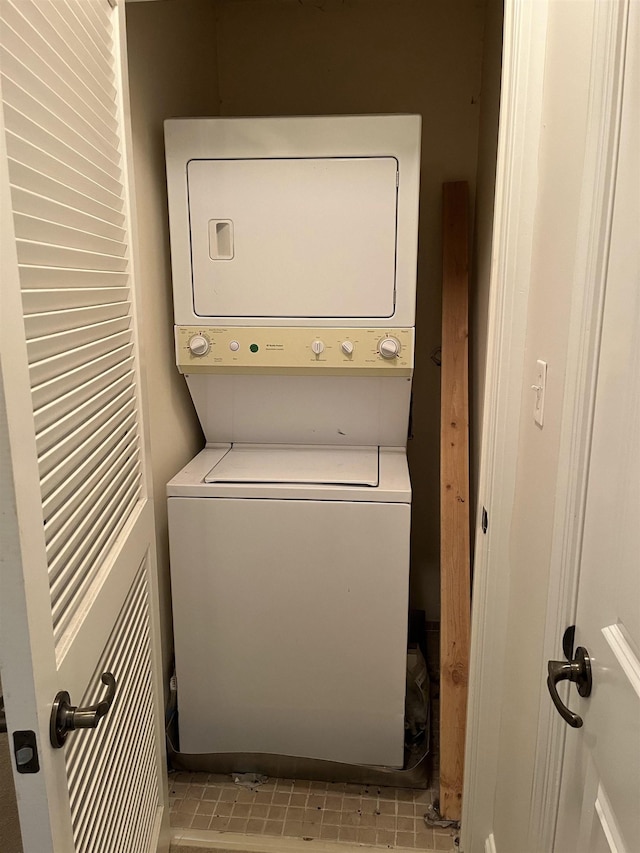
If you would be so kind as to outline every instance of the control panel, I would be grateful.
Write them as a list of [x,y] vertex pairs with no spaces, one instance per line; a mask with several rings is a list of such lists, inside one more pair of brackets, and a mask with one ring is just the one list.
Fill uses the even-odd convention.
[[179,370],[184,374],[203,373],[239,373],[347,375],[379,375],[412,376],[414,349],[414,329],[408,328],[222,327],[176,326],[176,359]]

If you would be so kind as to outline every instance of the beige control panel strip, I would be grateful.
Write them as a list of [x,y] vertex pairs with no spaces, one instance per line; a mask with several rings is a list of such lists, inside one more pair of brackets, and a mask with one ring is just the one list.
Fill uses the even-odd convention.
[[414,349],[414,330],[410,328],[386,328],[241,327],[177,326],[175,331],[176,341],[176,359],[179,370],[184,374],[205,373],[253,373],[307,375],[378,375],[411,376],[413,371]]

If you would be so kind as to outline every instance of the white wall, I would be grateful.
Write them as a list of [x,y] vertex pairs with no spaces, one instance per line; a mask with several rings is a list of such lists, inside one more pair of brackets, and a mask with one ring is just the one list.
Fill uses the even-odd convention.
[[474,200],[479,121],[484,3],[473,0],[322,0],[219,0],[217,20],[220,103],[222,115],[385,113],[415,112],[423,115],[422,169],[417,314],[417,341],[413,420],[414,438],[409,444],[409,458],[414,496],[414,519],[412,541],[412,604],[425,610],[429,619],[439,620],[439,469],[440,373],[429,357],[441,340],[441,186],[444,181],[467,180]]
[[218,102],[216,77],[215,24],[212,4],[206,0],[165,0],[157,2],[127,4],[126,11],[135,177],[140,259],[138,278],[142,299],[143,364],[147,374],[150,423],[151,456],[157,536],[162,616],[163,655],[165,676],[171,660],[172,634],[165,483],[205,444],[183,377],[176,370],[173,346],[173,323],[163,130],[163,120],[167,117],[216,114]]

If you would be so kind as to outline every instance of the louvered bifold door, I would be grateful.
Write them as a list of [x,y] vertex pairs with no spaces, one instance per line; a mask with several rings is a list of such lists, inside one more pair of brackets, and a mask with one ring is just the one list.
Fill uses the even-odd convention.
[[[107,0],[0,0],[0,62],[4,139],[22,316],[16,319],[24,336],[25,377],[30,389],[32,446],[36,461],[39,498],[37,535],[41,540],[50,608],[49,640],[61,690],[69,691],[74,705],[101,690],[100,672],[112,671],[117,681],[116,698],[107,719],[96,732],[74,732],[65,746],[69,807],[77,853],[123,853],[152,850],[163,799],[157,768],[161,768],[154,617],[153,531],[141,403],[131,236],[132,207],[129,186],[122,10]],[[15,478],[20,476],[20,464],[13,460]],[[128,719],[129,709],[137,709],[135,720]]]

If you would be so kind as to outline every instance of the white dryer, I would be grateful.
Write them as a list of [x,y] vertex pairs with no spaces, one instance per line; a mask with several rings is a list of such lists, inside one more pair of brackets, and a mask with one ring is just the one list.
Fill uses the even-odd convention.
[[251,752],[390,766],[402,766],[411,492],[405,452],[413,367],[420,121],[417,116],[171,120],[165,123],[178,368],[185,375],[208,445],[168,485],[170,549],[181,752],[189,753]]

